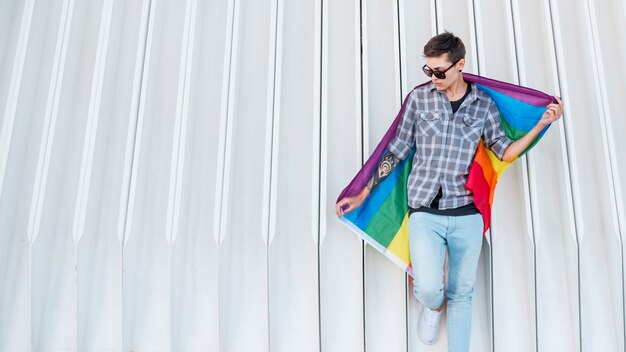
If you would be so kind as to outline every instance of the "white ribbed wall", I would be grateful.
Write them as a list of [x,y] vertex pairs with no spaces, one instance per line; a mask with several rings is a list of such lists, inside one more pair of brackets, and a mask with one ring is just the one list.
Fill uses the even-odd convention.
[[445,320],[438,345],[423,345],[416,334],[420,304],[412,297],[408,276],[375,250],[367,246],[335,219],[333,201],[377,144],[411,88],[428,79],[421,73],[423,44],[433,35],[447,29],[463,38],[467,48],[467,71],[532,87],[564,97],[565,113],[530,154],[517,162],[501,178],[495,200],[493,225],[483,246],[474,296],[472,351],[618,352],[625,349],[624,238],[626,231],[626,122],[621,101],[626,93],[626,3],[622,0],[130,0],[0,0],[0,351],[342,351],[447,351]]

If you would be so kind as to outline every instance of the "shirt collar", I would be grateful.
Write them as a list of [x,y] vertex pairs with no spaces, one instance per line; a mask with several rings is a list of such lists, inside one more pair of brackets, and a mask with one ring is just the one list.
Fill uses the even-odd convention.
[[[477,89],[475,84],[466,81],[467,84],[471,84],[472,86],[469,95],[467,96],[465,100],[470,101],[472,101],[478,99],[482,99],[481,95],[478,94]],[[430,87],[430,92],[435,91],[440,94],[445,95],[445,93],[437,90],[436,91],[436,87],[432,81],[429,83]]]

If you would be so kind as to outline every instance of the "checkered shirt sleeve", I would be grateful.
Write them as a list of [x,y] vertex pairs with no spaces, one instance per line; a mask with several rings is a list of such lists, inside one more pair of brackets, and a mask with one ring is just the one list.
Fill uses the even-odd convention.
[[398,125],[395,137],[389,142],[388,149],[397,157],[401,160],[404,160],[409,154],[415,142],[415,129],[417,105],[416,96],[416,90],[411,92],[404,111],[401,118],[401,121]]

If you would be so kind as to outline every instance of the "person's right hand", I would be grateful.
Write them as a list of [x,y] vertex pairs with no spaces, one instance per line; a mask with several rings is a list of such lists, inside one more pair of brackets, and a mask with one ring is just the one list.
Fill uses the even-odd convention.
[[[336,205],[336,212],[337,216],[342,216],[346,214],[359,207],[363,202],[369,194],[369,191],[366,186],[360,193],[354,196],[342,198]],[[344,209],[343,208],[346,204],[348,207]]]

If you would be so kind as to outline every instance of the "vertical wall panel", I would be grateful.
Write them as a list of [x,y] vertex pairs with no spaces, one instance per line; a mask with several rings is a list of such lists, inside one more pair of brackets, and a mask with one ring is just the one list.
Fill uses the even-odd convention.
[[269,2],[243,1],[236,0],[232,62],[233,67],[230,79],[231,89],[229,93],[227,147],[225,155],[226,164],[224,170],[224,202],[222,206],[219,258],[220,330],[221,348],[226,351],[248,350],[267,351],[269,347],[268,306],[268,282],[267,229],[262,226],[267,223],[263,217],[267,212],[266,196],[269,187],[268,170],[271,164],[266,151],[271,142],[271,115],[267,111],[268,98],[273,92],[268,90],[269,82],[275,78],[269,75],[270,64],[269,59],[276,48],[270,46],[271,20],[271,7]]
[[474,1],[453,0],[449,1],[441,0],[435,0],[437,19],[437,32],[432,35],[446,31],[450,31],[462,39],[466,48],[466,60],[465,71],[478,73],[478,60],[475,34],[473,6]]
[[[23,53],[19,45],[23,48],[29,38],[23,36],[28,34],[29,26],[25,28],[28,30],[22,31],[22,24],[25,13],[28,20],[30,16],[30,9],[32,9],[32,2],[27,7],[25,1],[10,0],[5,0],[0,3],[0,111],[5,112],[9,89],[16,70],[18,70],[23,59],[20,54]],[[3,126],[4,117],[5,113],[0,115],[0,126]]]
[[97,54],[98,66],[89,77],[91,84],[89,103],[89,129],[85,131],[85,139],[81,161],[81,176],[78,184],[81,191],[78,195],[72,230],[78,241],[76,248],[77,274],[78,350],[101,349],[121,350],[123,346],[122,291],[122,235],[119,224],[124,224],[127,200],[127,194],[121,191],[129,176],[125,168],[127,155],[132,155],[132,146],[128,147],[126,142],[129,137],[134,137],[134,125],[137,115],[136,104],[139,100],[145,32],[148,16],[148,1],[131,3],[109,2],[102,10],[99,24],[101,33],[98,42],[100,48]]
[[[30,345],[30,279],[29,275],[30,243],[22,225],[21,229],[15,222],[15,217],[18,213],[16,197],[20,197],[20,192],[29,192],[28,184],[21,187],[15,178],[23,175],[21,170],[11,170],[11,175],[7,168],[20,92],[22,85],[24,69],[31,30],[31,23],[33,15],[33,2],[29,1],[21,8],[9,2],[3,2],[3,15],[13,17],[16,22],[3,21],[6,35],[12,34],[16,39],[7,37],[2,48],[0,67],[0,131],[0,258],[4,258],[0,262],[0,310],[11,319],[0,319],[0,349],[28,349]],[[33,121],[32,115],[21,117],[27,125]],[[24,155],[24,150],[15,150],[14,154]],[[19,213],[23,219],[26,215],[25,210],[21,209]],[[15,42],[14,52],[11,52],[11,42]],[[20,207],[25,207],[27,203],[21,202]],[[12,188],[10,193],[7,187],[10,183]],[[11,159],[15,165],[16,160],[12,155]],[[32,84],[28,89],[33,90]]]
[[[54,203],[55,194],[48,194],[47,184],[54,181],[57,164],[53,165],[55,169],[50,173],[50,166],[53,149],[59,156],[59,138],[62,145],[69,131],[62,129],[57,138],[56,126],[59,121],[62,127],[66,116],[59,113],[60,99],[62,92],[64,80],[69,84],[71,79],[63,76],[72,74],[72,67],[68,65],[67,56],[74,10],[74,1],[64,1],[62,6],[59,26],[56,33],[56,44],[50,84],[48,88],[41,141],[37,156],[37,167],[35,175],[33,195],[31,199],[28,221],[27,234],[32,242],[31,262],[32,298],[32,344],[34,349],[75,349],[76,336],[75,307],[75,289],[72,269],[74,260],[73,242],[68,233],[63,233],[62,227],[58,236],[54,236],[55,227],[45,227],[48,223],[42,224],[44,205]],[[57,277],[58,281],[52,282],[44,278]],[[63,200],[56,198],[56,202],[61,204]],[[80,28],[80,22],[75,24]],[[57,191],[51,187],[51,192]],[[59,256],[52,255],[58,252]],[[66,65],[70,67],[65,71]]]
[[[538,145],[527,156],[530,195],[535,245],[536,318],[537,344],[537,351],[575,351],[580,350],[579,309],[578,252],[571,191],[571,186],[564,134],[564,124],[568,123],[569,115],[565,114],[562,120],[551,126]],[[557,95],[561,95],[558,83],[558,72],[555,58],[549,5],[547,1],[512,1],[512,9],[514,21],[517,58],[520,83]]]
[[613,70],[619,62],[626,59],[626,43],[620,35],[626,32],[626,23],[620,20],[622,17],[620,11],[625,6],[623,2],[615,1],[606,1],[588,0],[590,18],[593,34],[594,48],[600,85],[603,119],[601,124],[605,130],[612,184],[614,188],[616,208],[620,232],[623,240],[626,230],[626,212],[625,208],[626,194],[626,162],[619,155],[626,145],[621,133],[626,130],[626,123],[623,118],[618,118],[620,114],[619,104],[621,93],[626,92],[626,72],[622,70]]
[[321,350],[326,351],[346,351],[355,352],[364,351],[363,270],[362,241],[336,219],[334,204],[337,196],[362,165],[361,104],[360,1],[323,1],[322,24],[322,125],[321,129],[320,230],[319,257]]
[[288,1],[277,1],[277,29],[276,74],[273,108],[272,156],[272,177],[269,220],[269,306],[270,350],[275,351],[320,351],[319,345],[318,244],[318,225],[317,221],[319,208],[318,194],[319,162],[319,135],[314,132],[319,129],[319,82],[319,52],[315,29],[320,19],[321,2],[309,1],[306,5]]
[[197,1],[195,15],[195,33],[192,39],[190,31],[188,54],[192,57],[184,79],[189,80],[188,104],[186,111],[187,127],[185,133],[181,130],[181,150],[185,152],[180,160],[183,164],[178,167],[183,169],[180,182],[180,204],[177,213],[178,221],[174,224],[177,234],[172,249],[172,339],[171,350],[182,350],[219,351],[219,343],[218,258],[218,245],[213,231],[216,221],[214,214],[217,203],[215,189],[217,174],[223,172],[218,165],[218,144],[221,121],[218,117],[222,108],[221,104],[223,71],[228,69],[224,55],[227,46],[225,41],[229,14],[227,0],[216,2]]
[[[492,270],[493,287],[494,351],[531,351],[535,349],[534,270],[533,236],[528,193],[526,166],[526,159],[523,157],[509,167],[499,180],[492,211],[491,243],[493,263]],[[510,2],[486,0],[475,1],[480,74],[509,82],[518,83],[514,33],[512,27]]]
[[[85,154],[92,144],[84,137],[94,131],[93,123],[98,118],[93,109],[97,102],[103,77],[98,73],[102,66],[103,50],[99,50],[108,36],[107,23],[110,16],[110,2],[105,6],[91,6],[82,2],[75,3],[68,2],[65,41],[58,70],[60,77],[57,84],[51,109],[48,132],[44,139],[47,147],[40,149],[41,183],[37,188],[39,195],[36,204],[32,205],[29,227],[34,237],[32,269],[33,281],[33,312],[39,312],[41,321],[33,331],[33,349],[77,349],[78,332],[77,282],[75,269],[78,260],[75,246],[80,239],[80,234],[75,231],[74,225],[80,220],[83,204],[80,200],[85,193],[83,171]],[[42,280],[50,277],[57,277],[56,281]]]
[[171,311],[170,298],[171,260],[171,240],[168,227],[168,210],[171,202],[170,193],[174,187],[171,170],[175,167],[172,155],[178,152],[176,142],[177,125],[180,118],[177,108],[184,72],[179,68],[184,57],[185,6],[177,6],[170,2],[152,0],[144,66],[142,91],[135,139],[128,209],[124,239],[123,264],[123,280],[124,350],[164,350],[170,347]]
[[[618,1],[602,1],[588,0],[591,25],[593,29],[594,50],[599,79],[602,102],[602,116],[601,124],[605,130],[603,138],[606,139],[609,166],[614,195],[622,248],[622,279],[626,270],[626,264],[624,256],[624,240],[626,236],[626,160],[621,154],[626,147],[626,141],[623,136],[626,131],[626,123],[620,108],[620,104],[623,94],[626,90],[626,73],[621,69],[616,69],[620,62],[626,61],[626,43],[623,38],[626,31],[626,21],[622,20],[626,10],[626,3]],[[622,290],[623,304],[626,304],[626,296]]]
[[[32,21],[22,22],[30,26],[29,41],[20,82],[10,88],[19,90],[19,96],[14,96],[16,106],[4,116],[4,121],[14,120],[12,124],[3,124],[3,147],[10,148],[2,178],[2,204],[0,210],[2,232],[8,251],[3,277],[8,281],[8,316],[17,317],[6,342],[6,346],[26,349],[50,346],[71,347],[73,334],[43,331],[40,327],[51,325],[45,317],[69,319],[52,306],[45,304],[45,292],[34,290],[48,284],[58,296],[62,291],[63,281],[59,288],[51,282],[41,282],[44,273],[31,274],[34,268],[31,247],[35,239],[29,226],[34,215],[33,206],[40,199],[38,189],[42,181],[41,172],[44,153],[40,149],[45,148],[55,91],[57,87],[59,66],[62,58],[63,36],[67,15],[67,2],[64,7],[46,3],[33,8]],[[32,285],[31,276],[38,281]],[[9,91],[9,97],[18,91]],[[30,17],[25,10],[24,15]]]
[[[172,256],[170,297],[171,307],[171,350],[205,350],[211,345],[217,349],[219,340],[215,338],[215,325],[211,326],[210,314],[216,300],[215,290],[208,289],[206,280],[215,272],[216,255],[208,250],[215,249],[212,236],[207,236],[209,227],[206,221],[199,224],[193,220],[207,217],[198,217],[190,218],[188,214],[195,212],[188,205],[195,201],[199,209],[206,210],[197,199],[190,198],[189,189],[190,182],[188,153],[196,151],[191,128],[196,127],[204,133],[209,132],[194,120],[196,110],[191,97],[193,88],[197,88],[197,81],[191,79],[198,73],[194,64],[198,57],[198,51],[196,37],[198,24],[203,17],[197,1],[191,0],[186,3],[179,73],[179,81],[176,114],[176,123],[170,175],[172,179],[170,185],[166,231],[171,231],[168,236],[172,246]],[[213,328],[206,334],[199,334],[207,325]],[[216,21],[216,30],[219,34],[221,21]],[[200,194],[207,196],[207,184]],[[204,224],[204,236],[200,237],[200,230]]]
[[[400,62],[397,1],[364,1],[362,10],[364,35],[363,65],[364,85],[363,93],[364,105],[364,155],[369,156],[399,110],[403,99],[400,89]],[[406,314],[405,273],[372,246],[366,246],[365,257],[365,341],[368,351],[406,350]]]
[[[33,196],[31,200],[27,234],[33,240],[31,261],[33,326],[32,341],[34,349],[74,349],[76,345],[76,319],[74,267],[75,261],[74,242],[72,238],[70,228],[62,226],[69,222],[72,205],[67,203],[74,197],[63,197],[65,192],[60,192],[59,188],[69,185],[60,185],[66,176],[61,174],[67,166],[72,176],[77,175],[63,162],[76,160],[76,148],[68,155],[64,145],[67,140],[76,143],[76,138],[85,126],[81,121],[72,121],[78,123],[75,130],[67,130],[72,111],[65,111],[67,95],[73,87],[77,73],[75,64],[77,39],[84,29],[81,17],[85,8],[76,8],[73,1],[65,1],[62,7],[61,22],[57,32],[55,57],[51,83],[49,87],[41,144],[38,153],[37,167]],[[85,111],[84,101],[75,108]],[[80,30],[72,33],[72,26],[80,28]],[[54,282],[45,278],[58,277]],[[63,221],[56,223],[58,217]],[[68,47],[71,52],[68,56]]]
[[[620,350],[624,348],[622,266],[621,245],[618,229],[614,192],[609,171],[610,161],[607,142],[603,128],[603,117],[599,80],[596,69],[581,70],[581,67],[595,67],[598,63],[595,58],[587,4],[583,2],[569,3],[551,1],[561,85],[564,99],[569,102],[566,106],[565,112],[569,117],[565,122],[571,173],[573,184],[574,206],[580,253],[579,261],[582,350]],[[595,319],[595,313],[600,309],[607,312],[603,319]]]
[[402,99],[416,86],[431,79],[423,73],[421,68],[425,63],[423,56],[423,50],[424,46],[432,36],[436,34],[436,16],[435,1],[423,2],[419,2],[403,0],[399,0],[399,6],[401,67]]

